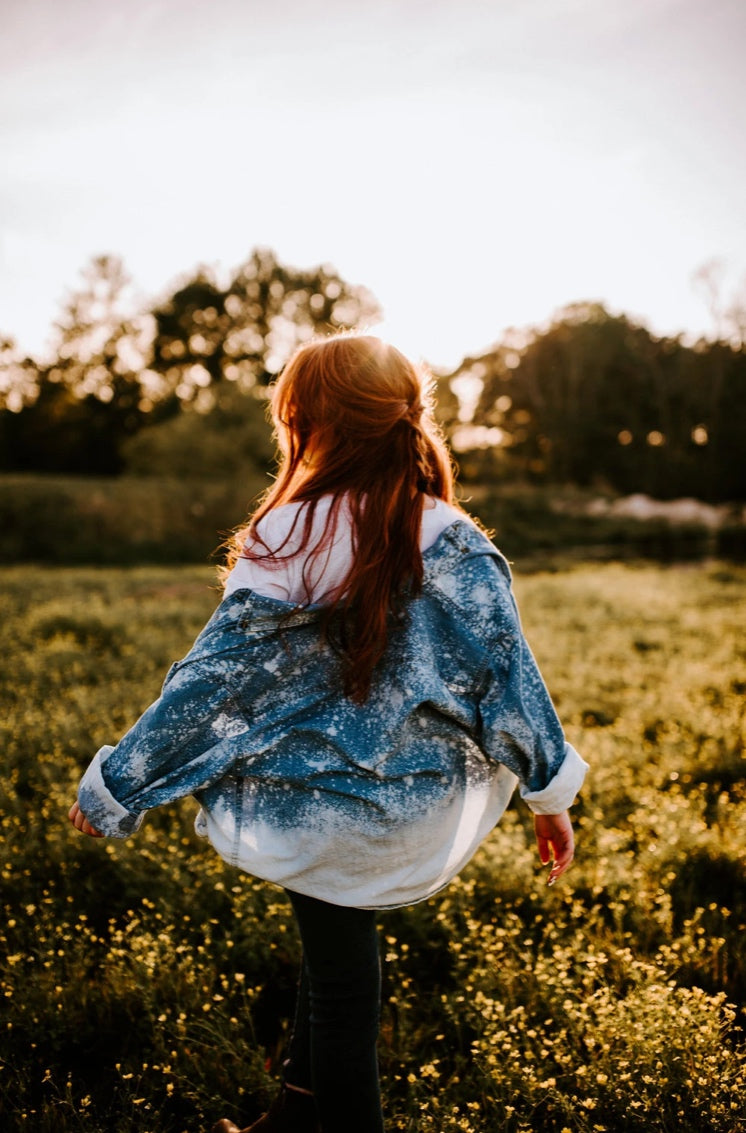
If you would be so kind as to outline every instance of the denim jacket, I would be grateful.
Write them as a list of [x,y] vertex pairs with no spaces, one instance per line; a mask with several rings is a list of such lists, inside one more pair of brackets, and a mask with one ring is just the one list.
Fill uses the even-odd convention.
[[125,837],[138,829],[146,810],[192,794],[201,804],[195,825],[226,861],[271,882],[337,904],[371,908],[395,907],[428,897],[454,877],[502,815],[517,784],[524,801],[537,813],[559,813],[572,803],[588,767],[564,738],[560,723],[521,629],[505,559],[470,521],[456,520],[423,555],[424,579],[421,593],[408,601],[404,617],[393,627],[367,701],[360,705],[341,695],[340,660],[319,633],[319,607],[300,607],[242,588],[223,600],[185,657],[170,668],[159,697],[115,747],[101,747],[81,781],[78,803],[92,825],[108,836]]

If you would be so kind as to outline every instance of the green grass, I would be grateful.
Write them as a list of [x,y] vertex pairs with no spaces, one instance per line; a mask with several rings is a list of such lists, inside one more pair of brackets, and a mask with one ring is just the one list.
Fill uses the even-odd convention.
[[[413,1133],[525,1133],[746,1132],[746,879],[744,874],[746,647],[742,626],[746,569],[715,564],[663,568],[607,564],[516,578],[525,627],[572,740],[593,767],[575,814],[579,854],[571,872],[549,891],[531,841],[529,815],[516,804],[458,880],[430,902],[380,916],[386,957],[381,1061],[388,1129]],[[198,1133],[226,1112],[248,1122],[266,1105],[282,1055],[298,964],[298,944],[289,910],[279,891],[225,866],[193,833],[191,801],[150,815],[139,836],[130,842],[97,842],[77,836],[65,819],[78,778],[97,746],[116,739],[155,696],[169,662],[183,653],[217,600],[209,569],[200,567],[115,569],[15,567],[2,570],[3,683],[0,698],[3,751],[1,841],[3,918],[0,924],[0,1128],[45,1133]]]

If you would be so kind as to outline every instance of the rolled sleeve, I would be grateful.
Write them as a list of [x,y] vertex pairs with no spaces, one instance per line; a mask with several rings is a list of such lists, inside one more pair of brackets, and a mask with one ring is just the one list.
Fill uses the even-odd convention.
[[92,826],[106,836],[124,838],[136,832],[139,828],[144,817],[145,811],[137,812],[130,811],[117,800],[107,786],[104,777],[102,766],[107,756],[115,749],[111,746],[106,744],[96,754],[80,782],[78,792],[78,801],[81,811]]
[[535,814],[558,814],[568,809],[572,804],[583,783],[589,766],[569,743],[565,742],[565,757],[557,772],[544,789],[537,791],[530,791],[522,786],[519,794]]

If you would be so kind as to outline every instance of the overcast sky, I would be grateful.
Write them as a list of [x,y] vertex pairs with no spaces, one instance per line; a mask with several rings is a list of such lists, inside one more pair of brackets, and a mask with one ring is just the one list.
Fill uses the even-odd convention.
[[283,261],[299,268],[330,261],[347,280],[370,286],[386,311],[388,336],[415,355],[446,366],[495,342],[507,326],[545,322],[559,306],[578,300],[600,300],[663,333],[710,330],[706,303],[691,284],[694,270],[715,257],[723,262],[726,296],[746,274],[746,146],[744,142],[746,7],[742,0],[331,0],[323,5],[285,0],[0,0],[0,329],[32,353],[42,349],[61,300],[90,255],[120,253],[144,296],[157,296],[198,263],[235,267],[256,245],[272,246]]

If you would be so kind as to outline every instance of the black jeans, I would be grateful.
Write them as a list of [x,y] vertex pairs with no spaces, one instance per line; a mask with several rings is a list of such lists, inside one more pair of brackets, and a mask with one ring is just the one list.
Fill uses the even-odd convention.
[[289,1084],[313,1091],[324,1133],[383,1133],[376,1047],[380,1020],[381,976],[376,912],[338,906],[288,891],[298,924],[303,948],[303,961],[294,1026],[284,1077]]

